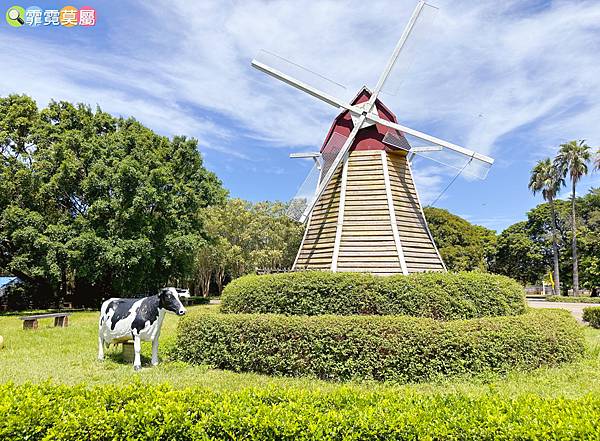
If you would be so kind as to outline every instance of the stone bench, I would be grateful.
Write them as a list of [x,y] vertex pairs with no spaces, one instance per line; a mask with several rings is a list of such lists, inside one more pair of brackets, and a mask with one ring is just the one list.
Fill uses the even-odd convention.
[[38,329],[38,320],[46,318],[54,318],[54,326],[64,327],[68,327],[68,317],[72,313],[51,313],[47,314],[40,314],[36,315],[24,316],[19,317],[20,320],[23,320],[23,329]]

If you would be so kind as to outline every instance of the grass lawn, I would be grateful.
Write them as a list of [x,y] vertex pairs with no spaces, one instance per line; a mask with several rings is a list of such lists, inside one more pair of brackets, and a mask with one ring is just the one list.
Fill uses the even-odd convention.
[[[4,335],[5,347],[0,352],[0,383],[12,382],[17,383],[50,381],[70,385],[80,384],[93,385],[105,384],[122,385],[135,382],[158,384],[167,383],[176,388],[196,386],[205,387],[215,391],[242,389],[248,387],[268,388],[275,387],[329,390],[340,388],[364,389],[371,391],[384,389],[429,394],[459,393],[475,396],[492,392],[510,396],[525,394],[534,394],[546,397],[564,396],[570,398],[577,398],[589,393],[600,394],[600,330],[586,329],[587,352],[584,359],[570,365],[557,368],[544,368],[529,372],[512,373],[506,376],[496,376],[457,378],[434,383],[399,385],[370,382],[343,384],[303,378],[276,378],[254,374],[240,374],[164,360],[169,346],[173,344],[178,318],[168,314],[163,325],[160,350],[162,362],[158,367],[150,367],[149,362],[151,348],[150,343],[143,343],[142,348],[144,369],[139,373],[134,372],[130,363],[124,362],[120,356],[120,347],[108,349],[104,363],[97,360],[97,326],[98,312],[76,312],[70,318],[69,328],[54,328],[52,319],[41,320],[37,331],[23,331],[22,322],[15,316],[0,316],[0,335]],[[209,306],[196,306],[189,309],[197,308],[213,314],[217,308]]]

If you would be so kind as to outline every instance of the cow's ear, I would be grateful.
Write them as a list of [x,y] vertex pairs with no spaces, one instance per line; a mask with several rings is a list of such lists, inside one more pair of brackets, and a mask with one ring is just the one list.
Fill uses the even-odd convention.
[[168,288],[163,288],[159,290],[159,295],[160,297],[164,297],[169,291]]

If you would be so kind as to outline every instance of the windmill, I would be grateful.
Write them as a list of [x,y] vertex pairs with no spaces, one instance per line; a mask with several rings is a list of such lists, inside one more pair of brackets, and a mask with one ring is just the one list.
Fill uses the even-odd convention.
[[[383,275],[446,270],[427,224],[413,179],[411,165],[415,154],[458,169],[458,174],[465,173],[483,179],[494,161],[490,157],[402,125],[379,98],[395,67],[400,56],[407,48],[415,29],[422,28],[438,9],[420,0],[373,90],[363,87],[349,103],[304,81],[293,77],[275,66],[281,58],[266,52],[252,61],[252,66],[320,100],[341,110],[331,127],[319,152],[295,154],[291,157],[312,158],[315,164],[297,195],[290,204],[291,216],[307,224],[304,236],[294,264],[293,270],[308,269],[367,272]],[[294,69],[300,66],[290,64]]]

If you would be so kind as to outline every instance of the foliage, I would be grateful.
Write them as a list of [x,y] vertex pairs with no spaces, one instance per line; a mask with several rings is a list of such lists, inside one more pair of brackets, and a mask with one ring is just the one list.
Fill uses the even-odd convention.
[[594,297],[582,296],[578,297],[566,296],[546,296],[546,301],[551,302],[579,303],[600,303],[600,297]]
[[583,320],[589,323],[592,327],[600,329],[600,307],[588,307],[583,309]]
[[516,282],[506,277],[476,272],[448,273],[425,273],[384,277],[359,273],[298,272],[267,275],[251,275],[234,280],[225,288],[222,298],[222,311],[230,313],[273,313],[295,315],[341,314],[376,314],[381,315],[400,314],[446,320],[487,316],[521,314],[525,309],[523,288]]
[[216,176],[204,168],[195,140],[182,137],[167,138],[157,135],[133,119],[116,118],[98,109],[94,111],[87,105],[52,101],[47,108],[38,111],[35,103],[27,96],[12,95],[0,100],[0,267],[28,282],[46,288],[50,294],[64,296],[70,288],[80,303],[95,304],[97,297],[150,291],[172,278],[180,277],[190,271],[195,251],[206,238],[199,211],[207,206],[221,203],[227,195]]
[[569,176],[572,184],[571,203],[571,220],[572,242],[573,290],[574,296],[578,295],[579,285],[579,277],[577,247],[577,228],[576,205],[576,185],[581,178],[588,173],[588,164],[591,160],[591,147],[586,144],[584,140],[574,141],[562,144],[554,162],[557,168],[564,177]]
[[583,313],[583,320],[589,323],[594,328],[600,329],[600,307],[593,306],[595,307],[588,307],[584,308]]
[[591,147],[586,144],[584,140],[574,140],[560,145],[559,151],[555,159],[555,165],[564,178],[568,175],[574,187],[582,177],[588,173],[588,165],[592,158]]
[[485,318],[444,322],[421,317],[393,316],[295,316],[248,314],[191,315],[180,322],[177,341],[172,354],[179,360],[240,372],[249,371],[272,375],[309,376],[331,380],[366,379],[403,382],[426,381],[445,376],[482,372],[505,372],[513,368],[530,369],[546,365],[552,366],[577,359],[583,353],[583,334],[578,324],[567,311],[538,310],[517,316]]
[[209,208],[204,212],[205,226],[213,241],[198,251],[196,263],[196,273],[200,282],[202,293],[207,296],[210,280],[214,278],[220,294],[226,278],[236,278],[244,274],[253,272],[258,268],[291,268],[303,234],[303,226],[285,215],[286,205],[279,202],[260,202],[255,204],[239,199],[230,199],[226,204]]
[[[552,266],[552,214],[550,204],[544,203],[527,212],[527,221],[516,223],[504,230],[498,237],[496,261],[492,271],[514,277],[524,283],[539,284]],[[581,275],[581,285],[590,290],[600,288],[600,189],[591,189],[589,193],[576,199],[578,231],[577,235]],[[569,278],[572,273],[572,262],[571,253],[565,250],[565,245],[571,243],[572,236],[569,201],[557,200],[554,202],[557,218],[557,236],[560,249],[559,258],[560,271],[562,275],[561,286],[563,293],[573,285]]]
[[509,227],[500,234],[497,241],[496,259],[493,270],[500,274],[510,275],[523,283],[536,283],[545,270],[546,264],[544,249],[532,239],[526,222],[519,222]]
[[[0,332],[4,338],[5,346],[0,353],[0,383],[39,383],[50,379],[53,383],[71,385],[84,384],[89,387],[100,385],[122,385],[141,382],[148,386],[166,384],[175,388],[204,387],[214,391],[237,390],[247,387],[266,389],[277,387],[307,391],[312,390],[333,391],[350,388],[362,392],[381,390],[402,394],[409,392],[425,392],[429,394],[446,394],[453,391],[472,397],[488,392],[491,386],[504,395],[513,397],[522,394],[531,395],[581,397],[590,393],[600,397],[600,331],[588,326],[582,328],[586,338],[586,356],[578,361],[553,368],[530,371],[512,371],[507,374],[494,374],[454,377],[430,383],[405,384],[369,382],[346,383],[342,384],[303,377],[280,377],[211,369],[204,365],[192,365],[173,360],[168,355],[176,340],[176,330],[180,317],[168,314],[162,326],[159,353],[162,363],[157,367],[150,366],[151,343],[142,343],[142,371],[134,372],[130,364],[122,359],[120,346],[112,347],[106,352],[106,360],[98,363],[95,344],[98,330],[98,316],[97,312],[73,312],[67,328],[54,328],[52,319],[40,320],[38,329],[34,332],[23,332],[22,322],[13,315],[0,314]],[[217,315],[218,306],[188,306],[188,314]],[[43,313],[51,311],[37,311],[31,313]]]
[[564,184],[564,179],[560,174],[558,169],[552,162],[550,158],[538,161],[532,171],[529,184],[529,188],[534,194],[541,192],[544,198],[548,203],[551,213],[551,232],[553,268],[554,291],[556,295],[560,295],[560,279],[558,234],[557,225],[557,219],[554,201],[560,189]]
[[233,439],[256,440],[274,439],[287,440],[339,440],[480,439],[508,440],[521,439],[594,439],[597,435],[597,421],[600,416],[600,399],[593,395],[574,398],[523,395],[513,398],[503,396],[492,390],[474,398],[455,393],[446,395],[431,395],[413,392],[400,394],[390,391],[371,391],[359,392],[347,388],[329,392],[278,388],[259,390],[249,388],[230,392],[216,392],[201,388],[174,390],[165,386],[149,387],[137,384],[120,387],[114,385],[94,388],[57,386],[50,384],[17,386],[8,384],[0,386],[0,400],[3,404],[3,417],[0,421],[0,437],[7,441],[27,439],[88,440],[128,439],[145,440],[167,439],[176,440],[228,440]]
[[557,167],[552,162],[551,158],[546,158],[546,159],[538,161],[532,171],[528,187],[534,194],[541,192],[545,201],[551,201],[556,198],[557,195],[564,183],[564,178],[560,173]]
[[577,199],[577,212],[579,216],[578,241],[580,260],[580,275],[582,282],[582,286],[586,288],[600,290],[600,189],[592,189],[588,194]]
[[446,210],[432,207],[425,207],[424,212],[432,235],[444,262],[450,271],[488,270],[493,263],[496,237],[495,232],[484,227],[473,225],[460,217],[450,213]]

